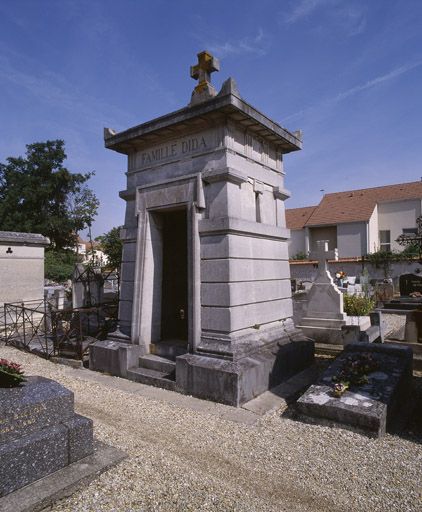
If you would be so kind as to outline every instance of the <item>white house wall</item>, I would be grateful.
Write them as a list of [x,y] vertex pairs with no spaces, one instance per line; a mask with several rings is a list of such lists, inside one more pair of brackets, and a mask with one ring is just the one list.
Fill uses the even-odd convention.
[[340,258],[359,256],[366,253],[367,241],[366,222],[357,222],[353,223],[343,223],[337,225],[337,242],[338,254]]
[[300,253],[306,253],[305,242],[305,229],[299,229],[297,230],[291,230],[291,233],[289,243],[289,257],[291,258]]
[[398,236],[402,234],[404,228],[416,228],[416,218],[421,215],[421,200],[417,199],[418,200],[407,200],[384,203],[380,203],[378,206],[378,218],[379,230],[390,230],[391,249],[400,251],[404,248],[395,242]]
[[378,209],[378,205],[376,205],[368,223],[368,246],[366,252],[370,253],[375,252],[379,249],[379,234]]
[[309,227],[310,245],[310,250],[314,252],[317,248],[316,241],[327,240],[329,250],[334,250],[337,246],[337,226],[323,226],[321,227]]

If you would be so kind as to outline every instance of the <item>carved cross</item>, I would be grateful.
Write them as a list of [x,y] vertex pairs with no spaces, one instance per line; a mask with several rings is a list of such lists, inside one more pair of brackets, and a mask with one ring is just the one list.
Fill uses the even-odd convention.
[[205,87],[211,82],[211,73],[215,71],[219,71],[220,67],[219,60],[214,57],[207,51],[204,51],[197,54],[198,60],[198,64],[191,66],[190,70],[190,74],[193,79],[198,80],[198,84],[195,88],[195,91],[199,91]]
[[316,242],[317,249],[310,254],[311,259],[318,259],[318,274],[320,275],[328,270],[327,262],[329,259],[333,259],[338,260],[338,253],[337,249],[333,250],[328,250],[328,245],[329,241],[325,240]]

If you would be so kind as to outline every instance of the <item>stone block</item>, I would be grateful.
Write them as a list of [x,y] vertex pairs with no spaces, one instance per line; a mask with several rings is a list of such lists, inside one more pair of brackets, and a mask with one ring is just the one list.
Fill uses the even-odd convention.
[[186,354],[176,358],[176,387],[181,392],[201,398],[235,406],[239,406],[271,388],[312,364],[314,357],[314,343],[309,340],[290,342],[287,337],[265,347],[235,362],[196,354]]
[[68,429],[63,425],[55,425],[32,433],[5,443],[0,444],[0,496],[3,496],[64,467],[68,464]]
[[91,419],[75,414],[73,418],[62,423],[68,428],[68,452],[69,458],[68,463],[70,464],[92,454],[94,450],[93,443],[93,423]]
[[201,302],[203,306],[235,306],[268,301],[290,298],[291,294],[291,285],[289,279],[280,280],[257,282],[216,283],[205,283],[201,285]]
[[201,259],[238,258],[251,258],[288,260],[288,246],[286,242],[278,240],[249,237],[233,234],[221,235],[203,236],[201,239]]
[[139,345],[124,343],[111,340],[102,340],[90,345],[90,369],[107,373],[114,376],[127,377],[127,369],[137,366],[139,357],[142,355],[142,347]]
[[205,330],[219,330],[227,332],[236,331],[253,327],[259,328],[261,325],[291,317],[293,313],[291,299],[287,299],[276,300],[225,308],[223,307],[201,307],[201,316],[202,328]]
[[[308,421],[336,426],[357,431],[373,437],[380,437],[388,430],[395,428],[405,414],[412,383],[412,362],[413,354],[411,348],[394,345],[354,343],[347,346],[323,374],[315,385],[311,386],[297,402],[296,408],[302,419]],[[362,354],[370,354],[377,366],[367,374],[367,383],[350,387],[341,397],[336,397],[333,392],[334,386],[333,379],[344,366],[350,364],[349,358]]]
[[74,413],[73,393],[54,381],[40,377],[29,377],[22,386],[10,389],[0,388],[0,497],[8,494],[93,453],[93,428],[91,420]]
[[288,261],[248,259],[218,259],[214,260],[203,260],[201,263],[201,274],[203,276],[203,282],[225,282],[248,281],[274,280],[286,278],[289,274],[289,265]]
[[74,414],[73,410],[74,404],[73,393],[56,382],[40,377],[27,377],[28,384],[21,387],[11,388],[0,388],[0,443],[26,435],[43,428],[71,419]]

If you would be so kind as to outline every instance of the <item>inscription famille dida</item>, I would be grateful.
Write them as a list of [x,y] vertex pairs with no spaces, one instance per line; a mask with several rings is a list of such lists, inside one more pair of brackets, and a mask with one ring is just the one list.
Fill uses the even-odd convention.
[[156,163],[166,159],[186,155],[190,153],[202,150],[207,149],[207,145],[204,137],[195,137],[180,141],[179,141],[148,151],[141,153],[140,165],[144,166]]

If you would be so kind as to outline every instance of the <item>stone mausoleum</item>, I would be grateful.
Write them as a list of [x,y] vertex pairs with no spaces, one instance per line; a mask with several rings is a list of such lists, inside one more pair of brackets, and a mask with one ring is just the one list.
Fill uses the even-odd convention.
[[313,359],[313,344],[293,325],[290,277],[284,202],[290,193],[284,188],[283,155],[302,149],[301,134],[289,132],[244,101],[231,78],[224,82],[218,93],[211,84],[210,73],[219,69],[219,62],[207,51],[198,54],[198,64],[191,67],[191,76],[198,81],[188,107],[118,133],[105,128],[105,147],[128,156],[127,189],[119,194],[127,203],[124,229],[121,234],[124,243],[119,314],[120,328],[109,340],[96,343],[91,352],[91,367],[135,380],[234,405],[240,405],[309,365]]

